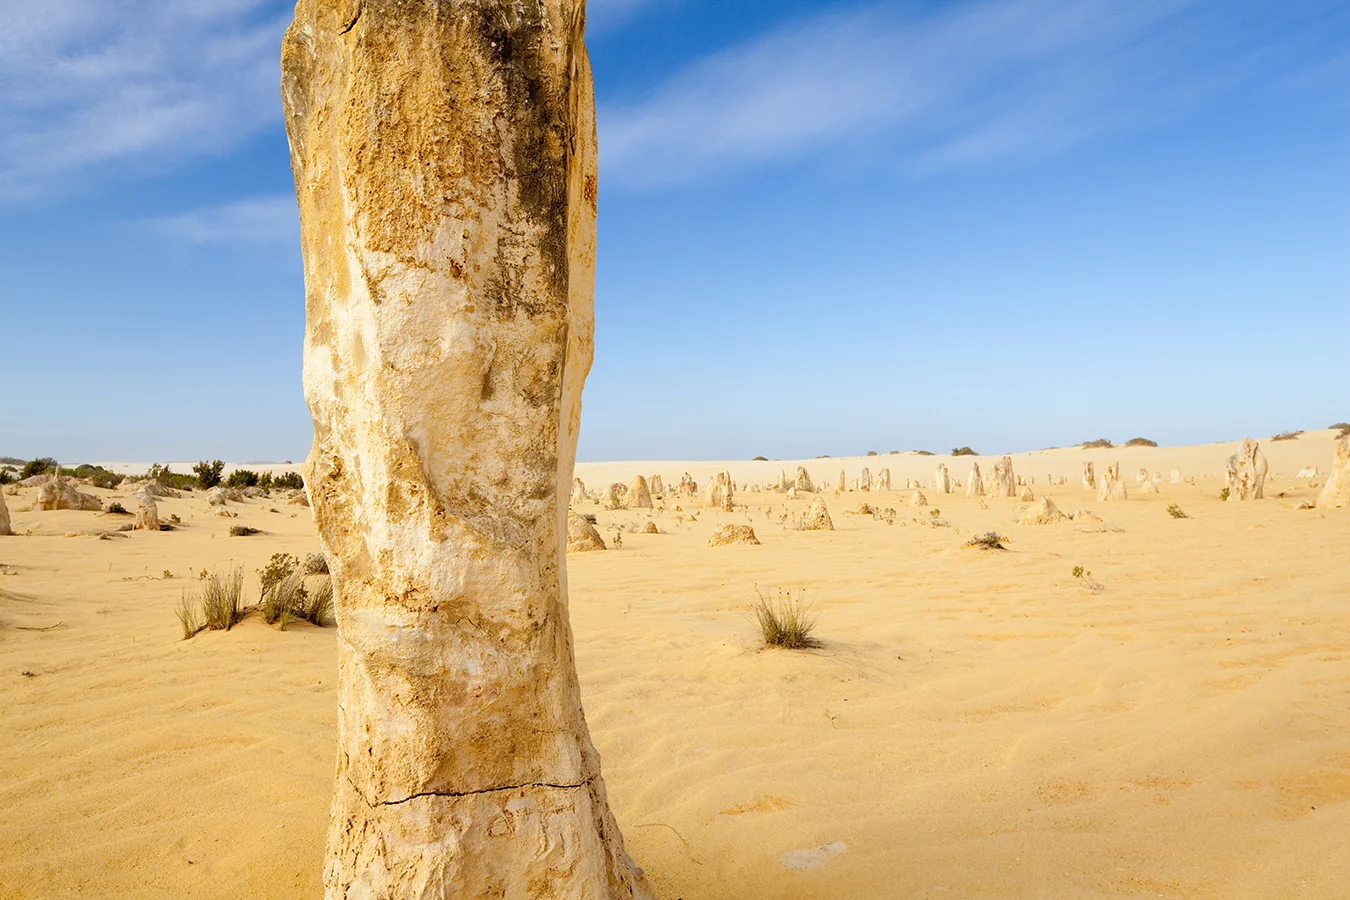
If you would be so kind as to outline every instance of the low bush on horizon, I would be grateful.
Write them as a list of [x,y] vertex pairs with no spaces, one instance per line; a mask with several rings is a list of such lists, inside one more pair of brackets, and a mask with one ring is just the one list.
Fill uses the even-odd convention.
[[757,456],[752,459],[752,461],[768,461],[766,457],[762,456]]
[[1156,448],[1158,443],[1150,439],[1139,437],[1129,439],[1125,444],[1124,447],[1151,447]]
[[17,480],[22,480],[42,474],[54,473],[58,465],[57,461],[52,457],[35,458],[25,463],[17,476]]
[[194,465],[193,470],[195,477],[203,489],[209,489],[220,485],[223,477],[224,462],[218,459],[211,462],[201,461]]
[[305,486],[302,475],[298,472],[292,471],[280,475],[272,476],[268,473],[267,477],[271,479],[271,487],[278,489],[303,490]]
[[775,597],[768,597],[757,585],[755,589],[759,599],[754,612],[765,646],[789,649],[805,649],[819,646],[819,641],[811,636],[818,621],[809,612],[804,590],[795,592],[780,590]]
[[952,449],[951,454],[953,457],[968,456],[979,456],[979,454],[970,447],[968,446],[957,447]]
[[913,451],[916,455],[930,457],[935,455],[933,452],[925,450],[917,450]]
[[174,473],[169,466],[156,463],[150,467],[144,480],[152,480],[170,489],[186,491],[192,491],[201,486],[195,476],[184,474]]
[[245,469],[237,469],[230,473],[225,482],[225,486],[231,488],[239,489],[259,486],[260,477],[258,473]]
[[1082,449],[1110,449],[1115,446],[1112,442],[1104,438],[1086,442],[1080,445]]
[[1295,440],[1305,432],[1302,430],[1291,430],[1272,436],[1269,440],[1273,442],[1282,441]]

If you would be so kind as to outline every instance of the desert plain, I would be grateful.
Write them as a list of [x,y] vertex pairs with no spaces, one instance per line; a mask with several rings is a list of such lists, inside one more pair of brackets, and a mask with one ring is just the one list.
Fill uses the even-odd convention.
[[[585,499],[573,511],[592,515],[609,550],[567,555],[570,609],[585,710],[626,845],[663,900],[769,898],[1342,898],[1350,896],[1350,509],[1296,508],[1317,496],[1334,456],[1332,431],[1308,431],[1292,440],[1260,443],[1270,468],[1265,500],[1223,502],[1224,464],[1237,445],[1050,450],[1012,455],[1015,472],[1067,513],[1090,509],[1099,518],[1023,527],[1019,499],[934,493],[937,462],[964,485],[972,460],[987,473],[996,459],[903,454],[803,460],[579,463],[575,474],[592,490],[660,473],[666,489],[650,509],[612,509]],[[30,511],[36,488],[4,487],[15,536],[0,538],[0,897],[284,898],[319,897],[335,754],[337,630],[294,621],[283,632],[252,612],[233,628],[184,638],[173,609],[204,571],[243,566],[247,602],[259,597],[257,573],[276,552],[304,557],[320,549],[308,509],[272,495],[210,507],[201,491],[159,501],[160,518],[179,517],[174,531],[116,531],[124,517],[89,511]],[[752,613],[759,594],[805,594],[820,644],[804,651],[764,647]],[[1079,482],[1084,462],[1120,463],[1130,497],[1103,503]],[[732,512],[702,508],[702,486],[723,470],[739,485]],[[761,544],[708,547],[709,535],[721,524],[750,524]],[[892,492],[836,491],[839,472],[852,479],[890,469]],[[819,490],[790,498],[766,486],[804,466]],[[827,504],[834,531],[799,531],[793,526],[817,496]],[[132,483],[112,490],[80,489],[133,510]],[[968,549],[968,540],[994,531],[1007,550]],[[1162,474],[1155,494],[1138,491],[1137,470]],[[685,472],[700,484],[699,496],[675,496]],[[919,481],[929,506],[911,506],[907,480]],[[240,523],[261,533],[231,538]],[[144,466],[103,464],[134,475]]]

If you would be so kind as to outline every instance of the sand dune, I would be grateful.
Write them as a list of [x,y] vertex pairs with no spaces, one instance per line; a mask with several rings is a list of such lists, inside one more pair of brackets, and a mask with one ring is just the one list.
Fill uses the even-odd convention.
[[[1321,483],[1293,473],[1331,462],[1331,434],[1313,431],[1292,442],[1262,442],[1272,473],[1265,502],[1222,503],[1217,496],[1228,445],[1017,454],[1013,466],[1067,512],[1089,507],[1104,520],[1032,528],[1015,525],[1023,503],[929,493],[931,508],[908,508],[905,494],[824,494],[836,531],[786,531],[778,519],[806,510],[810,495],[738,494],[748,505],[723,514],[668,495],[658,510],[608,511],[587,503],[606,541],[623,529],[622,549],[569,557],[572,613],[585,706],[626,842],[662,898],[1102,897],[1343,898],[1350,888],[1350,510],[1295,510]],[[17,536],[0,542],[0,897],[318,897],[335,745],[335,630],[295,623],[282,633],[252,615],[234,629],[183,640],[172,607],[202,569],[238,563],[252,575],[274,553],[318,550],[307,510],[266,499],[228,506],[237,518],[216,517],[199,494],[160,502],[161,517],[180,516],[179,531],[109,537],[65,535],[114,529],[120,520],[90,512],[29,512],[31,488],[7,496]],[[971,460],[903,455],[798,461],[583,463],[576,472],[592,488],[659,472],[667,485],[729,469],[737,481],[767,482],[804,464],[819,483],[889,466],[898,488],[910,477],[928,486],[939,460],[963,483]],[[819,619],[820,649],[762,650],[750,614],[756,589],[806,589]],[[1138,467],[1197,479],[1103,505],[1076,480],[1083,460],[1121,463],[1131,488]],[[721,523],[752,524],[763,545],[708,549],[708,534]],[[1006,552],[963,549],[970,536],[995,529],[1010,538]],[[230,524],[251,524],[264,534],[232,539]],[[882,516],[847,514],[864,499]],[[1070,477],[1063,488],[1043,484],[1051,473]],[[107,500],[129,493],[85,488]],[[1174,502],[1192,518],[1167,515]]]

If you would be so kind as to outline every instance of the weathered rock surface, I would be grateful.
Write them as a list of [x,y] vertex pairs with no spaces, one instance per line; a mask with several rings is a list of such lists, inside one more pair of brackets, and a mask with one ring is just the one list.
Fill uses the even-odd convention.
[[804,516],[802,526],[803,530],[834,530],[833,523],[823,499],[817,497],[810,506]]
[[1341,508],[1350,507],[1350,439],[1339,439],[1335,445],[1335,457],[1326,482],[1319,496],[1316,504],[1318,508]]
[[0,536],[9,536],[13,534],[12,529],[10,514],[2,491],[0,491]]
[[1144,481],[1140,484],[1140,492],[1146,494],[1160,494],[1161,492],[1157,484],[1153,480],[1149,479]]
[[916,489],[912,492],[907,504],[912,507],[924,507],[929,505],[928,499],[920,490]]
[[1241,441],[1237,450],[1227,461],[1226,472],[1226,485],[1229,489],[1228,501],[1260,500],[1264,498],[1264,485],[1268,469],[1268,464],[1256,441],[1248,438]]
[[102,503],[94,496],[78,491],[65,476],[59,475],[40,485],[32,509],[45,511],[64,510],[97,511],[102,510]]
[[1120,463],[1111,463],[1098,481],[1098,501],[1102,502],[1111,501],[1122,501],[1130,497],[1125,488],[1125,479],[1120,478]]
[[585,14],[582,0],[300,0],[283,45],[282,90],[300,213],[307,307],[303,381],[316,432],[304,473],[335,588],[339,657],[337,773],[324,877],[328,900],[440,900],[495,897],[606,900],[651,896],[623,847],[582,711],[569,624],[564,545],[583,384],[592,360],[597,178],[593,88],[582,36]]
[[890,492],[892,489],[892,477],[889,468],[885,468],[879,473],[874,481],[873,490],[877,492]]
[[1097,495],[1099,502],[1103,502],[1128,499],[1126,486],[1120,475],[1120,468],[1119,463],[1108,464],[1104,473],[1098,481]]
[[945,464],[939,463],[935,472],[934,483],[935,493],[941,495],[951,493],[951,487],[949,471]]
[[717,528],[710,537],[708,546],[713,548],[737,544],[760,545],[752,527],[748,525],[726,524]]
[[152,496],[143,494],[138,497],[138,507],[135,517],[134,528],[139,530],[160,531],[161,524],[159,519],[157,503]]
[[841,470],[838,478],[836,490],[840,493],[847,491],[847,485],[845,472]]
[[731,512],[734,507],[734,486],[729,472],[719,472],[710,483],[703,504],[704,508],[718,509]]
[[1020,525],[1046,525],[1062,523],[1069,521],[1070,517],[1061,512],[1055,503],[1048,496],[1044,496],[1025,512],[1019,520]]
[[620,483],[610,483],[606,489],[602,501],[603,506],[607,509],[615,510],[624,508],[627,490],[626,486]]
[[1019,495],[1020,502],[1031,502],[1035,500],[1035,495],[1030,485],[1026,485],[1022,489]]
[[578,505],[587,501],[587,493],[584,483],[581,479],[573,477],[572,488],[569,500],[569,504]]
[[[210,489],[207,493],[208,504],[212,506],[223,506],[230,502],[243,502],[244,498],[241,490],[220,486]],[[158,496],[151,493],[150,496]]]
[[1093,490],[1097,488],[1094,468],[1094,464],[1090,461],[1084,462],[1084,469],[1082,477],[1082,484],[1085,489]]
[[984,489],[983,482],[979,467],[977,463],[972,463],[972,467],[968,476],[966,491],[966,497],[979,497],[984,495]]
[[1175,484],[1179,484],[1184,483],[1184,478],[1179,468],[1172,468],[1170,475],[1170,483]]
[[629,487],[625,500],[628,509],[652,509],[653,505],[651,496],[646,478],[641,475],[637,475]]
[[861,472],[858,481],[858,489],[861,491],[871,491],[872,487],[872,477],[869,469],[864,467]]
[[661,497],[664,493],[664,487],[662,477],[658,474],[653,474],[649,480],[649,488],[651,496],[656,497]]
[[577,514],[569,514],[567,522],[567,552],[584,552],[608,549],[597,529],[591,522]]
[[815,493],[815,488],[813,482],[805,467],[798,466],[794,482],[794,486],[798,492],[806,492]]
[[1017,484],[1012,462],[1010,457],[1005,455],[995,463],[991,472],[986,479],[985,494],[992,497],[1017,497]]

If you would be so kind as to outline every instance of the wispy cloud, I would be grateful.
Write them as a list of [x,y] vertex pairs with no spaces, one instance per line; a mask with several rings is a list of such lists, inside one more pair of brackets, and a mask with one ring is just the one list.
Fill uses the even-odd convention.
[[154,230],[166,236],[198,244],[237,243],[281,243],[298,246],[299,233],[298,214],[294,195],[282,195],[258,197],[212,206],[151,220],[147,224]]
[[[636,102],[603,105],[600,112],[602,168],[608,178],[631,189],[691,182],[728,170],[831,152],[870,152],[913,171],[929,171],[1011,158],[1053,154],[1102,134],[1175,116],[1259,74],[1319,63],[1299,40],[1316,43],[1329,19],[1344,29],[1346,16],[1331,3],[1312,0],[1294,11],[1272,0],[1227,0],[1220,4],[1173,0],[986,0],[959,4],[927,16],[915,16],[909,3],[877,3],[836,8],[697,61]],[[1284,47],[1263,45],[1264,26],[1278,24]]]
[[610,32],[630,21],[641,12],[664,2],[669,3],[673,0],[587,0],[587,27],[591,34]]
[[6,11],[0,41],[0,201],[45,196],[108,166],[157,167],[198,155],[224,151],[279,121],[279,43],[289,15],[289,4],[275,0],[191,0],[185,3],[156,0],[45,0],[35,3],[15,3]]

